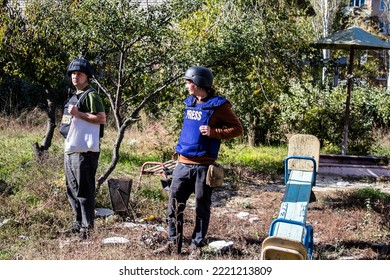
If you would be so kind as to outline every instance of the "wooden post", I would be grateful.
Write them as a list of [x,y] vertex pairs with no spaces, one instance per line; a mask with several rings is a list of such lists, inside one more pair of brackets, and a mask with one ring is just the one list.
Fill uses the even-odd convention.
[[350,52],[350,57],[348,69],[347,86],[347,93],[345,105],[345,112],[344,121],[343,136],[342,151],[342,155],[346,155],[347,151],[348,133],[349,121],[350,109],[351,95],[353,74],[352,73],[354,57],[354,50],[352,46]]

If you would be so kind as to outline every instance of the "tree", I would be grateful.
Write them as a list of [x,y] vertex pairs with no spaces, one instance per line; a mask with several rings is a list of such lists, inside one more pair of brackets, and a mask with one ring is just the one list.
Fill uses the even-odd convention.
[[[311,1],[314,8],[316,12],[316,16],[313,20],[313,27],[316,34],[321,34],[323,38],[328,36],[330,32],[334,22],[337,18],[338,13],[346,4],[346,0],[318,0],[316,1]],[[323,53],[323,58],[325,61],[330,59],[330,50],[324,48]],[[325,80],[326,69],[324,66],[323,71],[322,78],[323,84]]]
[[56,125],[55,116],[56,89],[63,83],[63,67],[64,63],[68,58],[67,54],[58,42],[62,41],[62,31],[55,26],[63,21],[66,13],[60,13],[55,9],[63,7],[60,5],[38,5],[33,1],[22,11],[18,3],[13,1],[8,4],[6,0],[1,7],[0,16],[0,54],[7,63],[3,66],[3,70],[10,75],[17,76],[38,84],[43,88],[43,98],[40,104],[47,114],[48,118],[46,132],[41,145],[34,143],[33,147],[38,158],[42,157],[51,145],[51,142]]
[[126,130],[139,120],[139,113],[156,97],[162,102],[170,97],[158,95],[183,74],[186,56],[181,50],[182,44],[171,25],[173,15],[177,14],[169,3],[142,7],[138,1],[115,1],[111,0],[95,1],[90,0],[80,1],[63,1],[31,0],[22,12],[17,6],[5,5],[2,10],[1,43],[1,54],[11,62],[6,67],[8,72],[40,83],[46,90],[48,106],[49,126],[45,142],[40,151],[47,150],[50,146],[55,124],[54,106],[52,101],[54,89],[63,87],[65,67],[73,57],[82,56],[91,61],[96,70],[93,81],[106,97],[110,106],[118,134],[112,153],[112,162],[105,172],[98,178],[98,187],[102,184],[114,169],[119,159],[119,149]]
[[211,67],[217,76],[216,83],[219,92],[229,98],[240,116],[244,116],[242,121],[249,135],[248,140],[251,145],[262,143],[279,137],[275,131],[277,131],[278,99],[279,93],[288,91],[290,79],[305,78],[302,60],[311,57],[309,44],[313,42],[310,23],[305,17],[299,17],[295,6],[290,5],[290,1],[256,1],[208,0],[189,13],[178,22],[180,33],[186,43],[192,47],[193,61]]

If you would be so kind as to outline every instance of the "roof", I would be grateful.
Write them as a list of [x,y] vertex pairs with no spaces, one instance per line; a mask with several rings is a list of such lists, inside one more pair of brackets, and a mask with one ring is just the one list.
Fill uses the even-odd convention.
[[355,26],[347,29],[338,31],[331,35],[325,38],[320,39],[314,44],[323,48],[338,49],[375,49],[390,49],[390,44],[384,41],[375,35]]

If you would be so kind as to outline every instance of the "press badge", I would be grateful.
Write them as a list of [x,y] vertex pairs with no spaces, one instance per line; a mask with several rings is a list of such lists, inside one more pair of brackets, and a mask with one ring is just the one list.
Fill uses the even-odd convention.
[[70,115],[63,115],[62,118],[61,123],[64,124],[70,124],[72,119],[72,116]]

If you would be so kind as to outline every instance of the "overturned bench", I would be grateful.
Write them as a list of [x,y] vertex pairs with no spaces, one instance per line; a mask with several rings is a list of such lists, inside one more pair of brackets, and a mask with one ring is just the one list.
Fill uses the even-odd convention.
[[311,259],[311,257],[314,245],[313,240],[313,230],[312,226],[306,224],[306,220],[309,202],[312,196],[312,189],[315,185],[318,168],[319,153],[320,147],[318,139],[315,136],[302,134],[298,134],[291,137],[289,142],[288,155],[284,161],[286,190],[281,205],[278,218],[271,223],[268,237],[263,241],[261,255],[261,259],[276,260],[298,260]]

